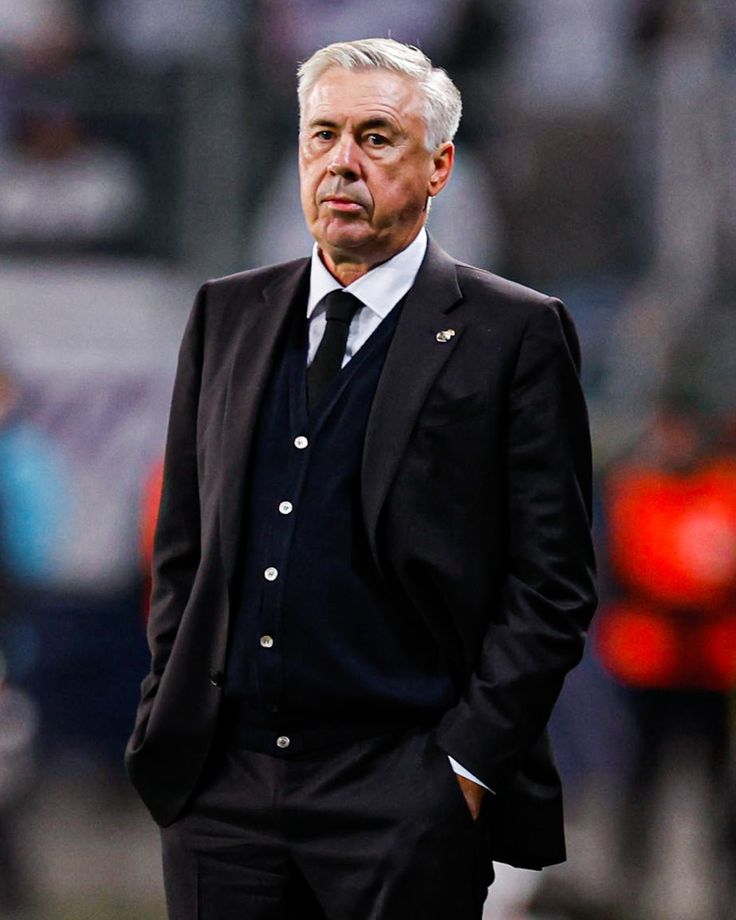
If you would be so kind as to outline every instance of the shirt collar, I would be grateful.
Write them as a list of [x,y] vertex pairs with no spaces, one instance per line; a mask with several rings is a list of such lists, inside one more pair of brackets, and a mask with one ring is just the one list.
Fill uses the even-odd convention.
[[311,259],[309,296],[307,306],[307,318],[311,317],[316,307],[325,296],[333,290],[342,289],[352,294],[379,316],[384,318],[412,286],[425,255],[428,242],[426,230],[422,228],[416,238],[404,249],[387,261],[377,266],[344,288],[330,273],[324,265],[319,255],[317,244],[313,247]]

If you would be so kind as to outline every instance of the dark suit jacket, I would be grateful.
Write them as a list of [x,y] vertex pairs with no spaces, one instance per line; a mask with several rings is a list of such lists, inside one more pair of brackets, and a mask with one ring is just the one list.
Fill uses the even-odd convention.
[[[494,828],[494,859],[535,868],[564,859],[560,788],[544,730],[566,672],[578,662],[595,600],[590,525],[590,450],[586,410],[578,379],[578,346],[572,323],[560,302],[476,268],[455,262],[430,240],[427,256],[405,302],[374,398],[365,439],[362,478],[364,517],[371,549],[387,580],[419,610],[443,649],[458,689],[458,701],[436,727],[435,741],[497,793],[485,800]],[[154,556],[154,586],[149,631],[152,660],[126,756],[130,777],[156,820],[164,825],[176,819],[197,781],[213,737],[225,664],[231,584],[243,517],[249,455],[257,412],[288,310],[307,288],[309,261],[304,259],[207,282],[199,292],[181,346],[168,435],[163,492]]]

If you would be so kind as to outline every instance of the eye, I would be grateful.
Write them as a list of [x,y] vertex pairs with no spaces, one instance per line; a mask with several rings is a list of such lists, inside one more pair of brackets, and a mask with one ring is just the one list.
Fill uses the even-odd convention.
[[332,140],[334,136],[334,131],[327,129],[322,129],[315,133],[316,138],[320,140],[327,141]]
[[366,135],[366,141],[370,147],[380,147],[384,146],[388,144],[388,139],[384,136],[374,132],[373,132]]

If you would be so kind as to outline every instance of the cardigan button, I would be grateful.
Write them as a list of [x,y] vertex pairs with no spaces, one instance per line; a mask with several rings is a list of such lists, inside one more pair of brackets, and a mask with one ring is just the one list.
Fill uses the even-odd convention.
[[224,683],[224,672],[220,670],[216,669],[211,669],[209,672],[209,676],[210,682],[213,686],[218,687],[222,687]]

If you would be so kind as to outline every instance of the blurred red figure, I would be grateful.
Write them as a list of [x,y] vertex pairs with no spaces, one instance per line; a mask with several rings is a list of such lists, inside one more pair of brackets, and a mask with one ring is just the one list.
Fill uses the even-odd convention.
[[622,590],[622,599],[609,607],[599,625],[599,648],[606,667],[625,684],[641,687],[688,688],[726,692],[736,686],[736,459],[703,454],[692,426],[685,419],[666,415],[657,421],[653,455],[615,470],[607,485],[609,554],[614,574]]
[[596,632],[598,654],[607,668],[625,689],[639,740],[628,778],[627,811],[622,842],[622,859],[637,873],[656,857],[656,827],[685,797],[703,803],[699,819],[714,853],[723,853],[734,827],[729,803],[728,763],[730,739],[729,694],[736,686],[736,459],[707,442],[700,419],[668,410],[655,419],[652,434],[638,454],[611,471],[605,489],[608,554],[616,599],[602,610]]

